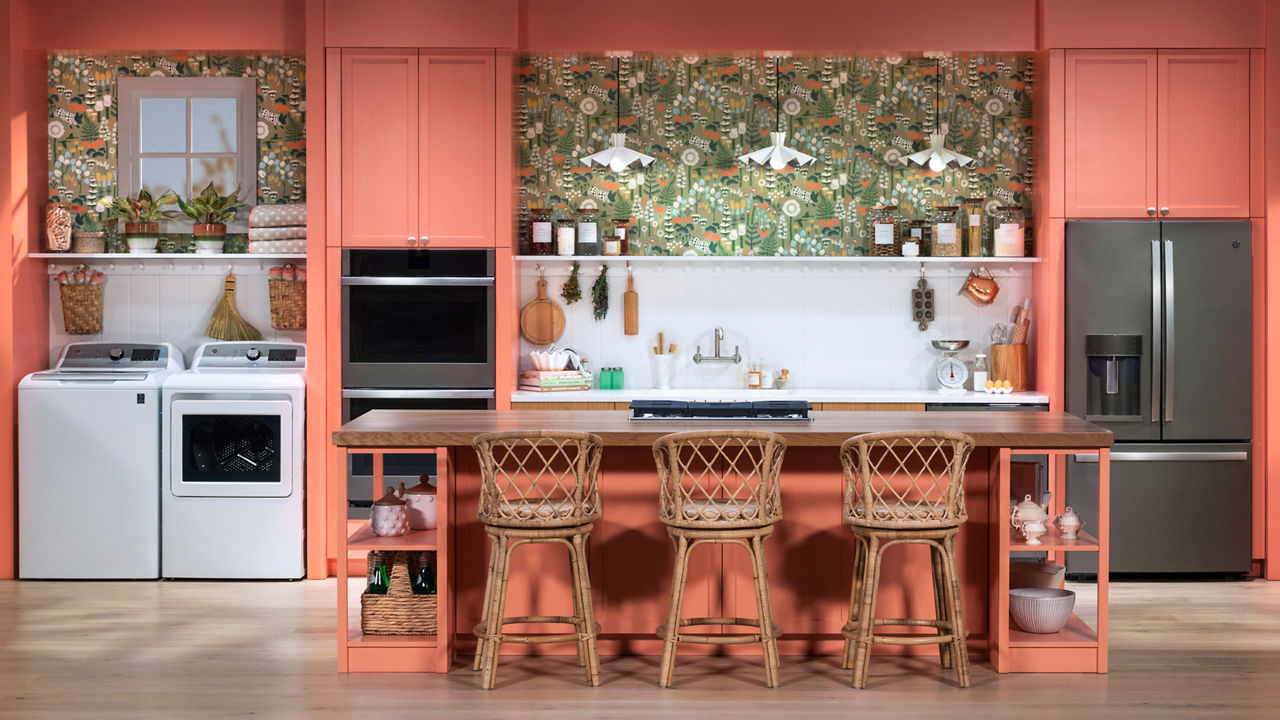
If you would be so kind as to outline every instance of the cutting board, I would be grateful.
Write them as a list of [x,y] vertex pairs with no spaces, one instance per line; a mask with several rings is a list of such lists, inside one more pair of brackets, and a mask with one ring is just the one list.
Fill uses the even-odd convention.
[[624,293],[623,297],[624,313],[624,335],[638,335],[638,295],[634,288],[634,282],[633,278],[629,276],[627,280],[627,289]]
[[559,305],[546,296],[547,281],[540,278],[537,282],[537,297],[523,308],[520,318],[521,332],[528,341],[535,344],[549,344],[555,342],[563,333],[565,326],[565,316]]

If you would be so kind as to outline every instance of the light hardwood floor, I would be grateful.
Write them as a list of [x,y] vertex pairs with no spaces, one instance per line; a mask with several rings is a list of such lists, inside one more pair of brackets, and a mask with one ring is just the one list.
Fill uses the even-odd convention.
[[681,657],[672,690],[656,687],[658,658],[604,658],[601,688],[588,689],[571,657],[504,658],[496,691],[482,691],[466,657],[447,675],[340,675],[335,672],[333,581],[289,583],[88,583],[0,581],[0,717],[263,717],[458,718],[518,717],[522,720],[643,717],[749,718],[939,716],[952,720],[999,717],[1128,718],[1275,718],[1280,716],[1280,583],[1113,583],[1111,675],[996,675],[985,662],[974,663],[972,688],[957,690],[951,673],[924,659],[874,658],[867,690],[853,690],[835,658],[782,658],[782,688],[764,689],[758,658]]

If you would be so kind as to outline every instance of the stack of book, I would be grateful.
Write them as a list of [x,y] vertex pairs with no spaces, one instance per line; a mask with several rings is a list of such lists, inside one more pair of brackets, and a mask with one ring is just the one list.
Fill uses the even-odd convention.
[[517,389],[541,392],[587,390],[591,387],[591,377],[576,370],[547,371],[529,370],[521,371]]

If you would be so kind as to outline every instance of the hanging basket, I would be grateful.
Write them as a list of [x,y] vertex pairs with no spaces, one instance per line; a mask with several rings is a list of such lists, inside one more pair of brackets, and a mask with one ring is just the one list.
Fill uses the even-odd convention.
[[83,335],[101,333],[103,326],[103,284],[89,285],[60,285],[60,290],[65,332],[71,335]]
[[269,290],[271,325],[274,329],[291,330],[301,330],[306,328],[306,292],[307,284],[305,280],[284,280],[268,279]]
[[421,557],[428,553],[395,551],[376,551],[369,553],[367,563],[367,576],[371,577],[380,560],[387,565],[389,572],[387,594],[372,594],[368,592],[361,593],[361,631],[367,635],[436,635],[437,629],[438,595],[413,594],[410,579],[410,564],[416,569]]

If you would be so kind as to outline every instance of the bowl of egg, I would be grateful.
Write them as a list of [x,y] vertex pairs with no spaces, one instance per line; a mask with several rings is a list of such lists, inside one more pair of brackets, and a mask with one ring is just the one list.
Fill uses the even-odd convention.
[[987,380],[982,390],[987,393],[992,394],[1010,394],[1013,390],[1011,380]]

